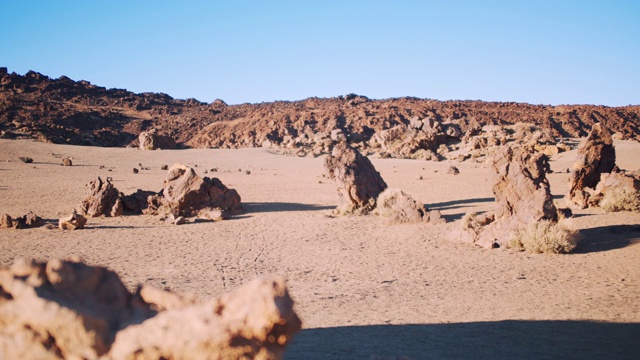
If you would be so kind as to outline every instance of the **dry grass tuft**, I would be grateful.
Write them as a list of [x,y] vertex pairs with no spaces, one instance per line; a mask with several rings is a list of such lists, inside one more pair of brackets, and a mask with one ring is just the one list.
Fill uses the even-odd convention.
[[640,212],[640,192],[624,188],[616,188],[606,192],[603,197],[600,203],[601,208],[608,212],[629,211]]
[[513,235],[508,247],[523,251],[527,251],[535,253],[550,253],[555,254],[568,253],[575,249],[577,241],[577,233],[566,228],[555,222],[543,220],[531,224],[516,230]]

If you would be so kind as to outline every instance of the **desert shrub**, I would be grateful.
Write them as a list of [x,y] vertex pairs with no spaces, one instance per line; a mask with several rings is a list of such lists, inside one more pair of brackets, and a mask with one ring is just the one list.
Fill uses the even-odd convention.
[[422,218],[426,213],[424,206],[416,201],[409,195],[398,189],[387,189],[378,195],[375,213],[378,215],[387,218],[390,223],[405,223],[422,221]]
[[599,206],[606,211],[610,212],[625,211],[631,211],[640,212],[640,192],[624,188],[615,188],[605,192]]
[[481,231],[483,227],[491,223],[495,219],[493,215],[485,215],[474,212],[466,213],[461,220],[463,230],[471,230],[477,234]]
[[509,243],[509,247],[522,251],[529,251],[535,253],[551,253],[555,254],[564,253],[569,253],[576,247],[577,239],[575,232],[567,229],[555,222],[546,220],[542,220],[517,229],[512,235],[511,241]]

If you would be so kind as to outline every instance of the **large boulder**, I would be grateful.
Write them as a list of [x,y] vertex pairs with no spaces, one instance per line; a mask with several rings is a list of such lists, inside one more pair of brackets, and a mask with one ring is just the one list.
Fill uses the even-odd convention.
[[547,156],[537,152],[531,147],[520,147],[506,146],[496,153],[492,162],[492,166],[495,173],[495,179],[493,190],[496,202],[496,208],[494,213],[474,218],[473,223],[465,224],[462,233],[462,241],[474,243],[485,248],[500,247],[508,245],[512,232],[527,225],[545,220],[556,223],[558,217],[557,210],[554,204],[546,174],[550,169]]
[[177,144],[171,137],[164,135],[159,135],[156,129],[150,129],[152,130],[141,132],[138,137],[139,143],[139,148],[143,150],[168,149],[173,149],[177,148]]
[[569,179],[569,190],[565,198],[569,203],[584,209],[588,206],[590,193],[587,189],[595,189],[603,173],[610,173],[615,167],[616,156],[612,138],[610,131],[601,123],[597,123],[592,127],[591,131],[588,135],[581,143],[578,149],[578,155]]
[[195,216],[204,209],[222,209],[223,211],[233,213],[242,210],[241,199],[236,190],[227,188],[218,178],[201,177],[197,175],[194,169],[180,164],[175,164],[168,170],[167,177],[164,181],[162,193],[162,204],[158,212],[163,213],[189,217]]
[[343,213],[365,213],[375,208],[375,201],[379,194],[387,188],[387,185],[373,165],[367,157],[363,156],[346,142],[342,142],[335,146],[331,155],[326,156],[324,166],[329,178],[336,183],[342,203],[336,211]]
[[293,303],[282,278],[260,278],[218,298],[202,302],[195,299],[144,286],[135,295],[129,292],[116,273],[105,268],[85,265],[77,259],[70,261],[53,260],[46,262],[19,261],[10,267],[0,269],[0,359],[60,359],[64,358],[103,359],[220,359],[224,358],[281,359],[286,346],[301,327],[301,323],[293,309]]
[[87,186],[86,197],[77,209],[80,214],[91,216],[89,217],[109,216],[113,217],[122,215],[123,210],[122,195],[111,183],[108,177],[105,183],[99,176],[96,180],[92,180]]

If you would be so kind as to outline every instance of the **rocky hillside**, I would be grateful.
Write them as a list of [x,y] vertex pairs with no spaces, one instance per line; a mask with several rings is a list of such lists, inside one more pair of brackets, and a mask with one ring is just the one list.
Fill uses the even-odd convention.
[[[640,140],[640,106],[613,107],[586,105],[549,106],[514,103],[471,101],[440,101],[407,97],[377,100],[353,94],[331,98],[311,98],[299,101],[281,101],[257,104],[228,105],[221,100],[205,103],[192,99],[178,100],[161,93],[134,93],[121,89],[108,89],[83,81],[74,81],[64,76],[56,79],[31,71],[22,76],[0,68],[0,138],[31,138],[45,142],[116,147],[137,146],[139,132],[155,129],[158,134],[172,137],[180,146],[199,148],[211,147],[224,148],[271,146],[299,155],[326,153],[332,142],[345,138],[358,147],[391,156],[417,158],[431,156],[413,156],[419,149],[433,153],[460,142],[464,143],[490,125],[508,126],[520,123],[535,125],[550,137],[584,137],[594,123],[600,122],[624,138]],[[409,150],[392,148],[398,142],[413,142]]]

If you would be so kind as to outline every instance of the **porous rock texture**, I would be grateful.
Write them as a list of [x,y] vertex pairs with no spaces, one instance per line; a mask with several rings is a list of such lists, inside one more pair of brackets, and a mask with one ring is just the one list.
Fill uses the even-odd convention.
[[177,144],[175,142],[171,137],[164,135],[159,135],[156,129],[152,129],[150,130],[141,132],[138,137],[139,144],[139,148],[143,150],[168,149],[173,149],[177,148]]
[[33,212],[30,212],[25,215],[18,217],[12,217],[8,214],[0,214],[0,229],[6,229],[10,228],[19,229],[24,229],[40,227],[45,224],[44,220]]
[[95,180],[93,180],[87,185],[86,196],[78,208],[80,214],[87,215],[91,217],[108,216],[114,217],[122,215],[123,209],[122,195],[111,183],[108,178],[105,182],[99,177]]
[[286,346],[301,327],[301,323],[293,309],[293,303],[282,278],[258,278],[233,291],[218,298],[202,302],[153,288],[143,287],[133,295],[126,289],[116,273],[105,268],[87,265],[75,259],[70,261],[52,260],[46,263],[22,260],[7,268],[0,268],[0,358],[9,359],[235,359],[243,358],[260,359],[281,359]]
[[343,141],[334,147],[332,154],[325,158],[324,166],[329,178],[336,183],[342,203],[338,208],[336,212],[345,213],[367,213],[375,208],[375,201],[379,194],[387,188],[387,185],[368,158],[360,154],[360,152],[349,145],[347,142]]
[[596,123],[592,128],[589,134],[581,143],[578,149],[578,154],[569,179],[569,190],[565,198],[567,202],[581,208],[586,208],[589,204],[590,191],[595,189],[603,173],[611,173],[615,167],[615,149],[613,145],[613,140],[610,131],[602,123]]
[[229,189],[217,178],[202,177],[198,176],[193,168],[179,164],[175,164],[168,171],[162,191],[161,208],[156,212],[188,217],[196,216],[204,209],[220,209],[226,212],[234,213],[242,210],[241,202],[241,198],[235,189]]
[[493,190],[496,202],[495,212],[474,219],[475,223],[470,225],[466,224],[461,235],[463,241],[473,243],[486,248],[503,247],[508,244],[511,232],[526,225],[543,220],[556,222],[558,218],[557,210],[554,204],[546,174],[550,171],[548,157],[528,146],[522,146],[516,147],[506,146],[495,155],[492,164],[495,175]]
[[401,223],[415,223],[419,222],[434,223],[445,223],[446,221],[441,215],[438,210],[429,210],[423,205],[419,203],[409,195],[398,189],[386,189],[378,196],[376,209],[375,212],[382,217],[386,218],[386,222],[390,224]]

